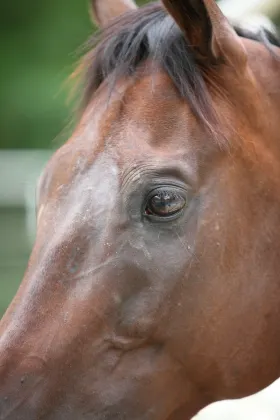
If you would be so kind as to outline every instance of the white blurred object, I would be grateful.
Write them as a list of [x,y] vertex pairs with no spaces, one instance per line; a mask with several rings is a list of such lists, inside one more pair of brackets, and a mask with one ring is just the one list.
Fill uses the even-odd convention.
[[257,32],[261,29],[259,28],[264,28],[268,30],[276,35],[277,33],[277,29],[273,22],[268,17],[264,15],[252,14],[247,17],[236,19],[237,18],[232,18],[230,19],[231,23],[238,26],[238,27],[253,31],[253,32]]
[[218,2],[221,9],[231,22],[231,23],[240,27],[248,30],[257,31],[261,28],[264,28],[276,34],[277,30],[271,19],[273,19],[280,11],[280,1],[270,0],[222,0]]
[[262,15],[266,16],[271,19],[280,12],[280,4],[279,0],[220,0],[219,5],[224,14],[229,18],[235,20],[242,19],[245,17],[249,17],[252,15]]
[[237,400],[228,400],[214,403],[204,409],[195,416],[193,420],[280,420],[280,378],[271,385],[258,393],[248,397]]

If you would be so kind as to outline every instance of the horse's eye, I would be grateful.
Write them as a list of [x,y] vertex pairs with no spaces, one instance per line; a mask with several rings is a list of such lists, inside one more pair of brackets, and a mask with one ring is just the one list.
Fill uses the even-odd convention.
[[171,190],[165,189],[160,189],[162,190],[155,191],[154,195],[150,196],[146,204],[145,213],[147,215],[160,217],[165,218],[176,215],[184,208],[186,204],[186,200],[182,194],[178,191],[170,189]]

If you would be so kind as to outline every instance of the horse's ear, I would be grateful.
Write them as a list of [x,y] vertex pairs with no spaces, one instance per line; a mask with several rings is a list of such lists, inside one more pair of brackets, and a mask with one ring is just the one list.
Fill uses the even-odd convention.
[[91,10],[93,17],[94,23],[101,27],[105,27],[111,20],[126,12],[130,10],[136,9],[137,7],[133,0],[91,0]]
[[247,59],[245,49],[240,39],[228,21],[219,8],[214,0],[162,0],[162,2],[169,13],[173,18],[186,36],[198,59],[216,61],[222,60],[236,67],[245,66]]

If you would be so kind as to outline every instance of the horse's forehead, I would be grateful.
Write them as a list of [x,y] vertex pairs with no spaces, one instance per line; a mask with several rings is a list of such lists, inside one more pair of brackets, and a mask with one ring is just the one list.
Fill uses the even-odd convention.
[[189,121],[191,119],[191,113],[187,103],[182,97],[177,89],[171,80],[165,72],[161,71],[153,72],[152,72],[140,78],[134,83],[126,89],[122,106],[123,117],[127,123],[136,122],[152,130],[154,128],[159,129],[164,123],[164,127],[168,132],[168,128],[184,116]]
[[[107,88],[103,88],[88,107],[72,137],[54,156],[47,167],[45,180],[42,184],[46,186],[46,180],[51,180],[51,191],[59,191],[61,185],[69,185],[75,179],[88,171],[99,162],[110,160],[122,173],[125,166],[132,161],[136,163],[148,159],[158,158],[162,151],[166,158],[189,148],[192,140],[198,136],[199,126],[186,102],[182,98],[170,79],[164,72],[155,71],[133,80],[122,80],[117,84],[114,92],[109,96]],[[100,169],[106,172],[106,168],[99,164]]]
[[[144,160],[148,153],[151,157],[157,155],[163,151],[168,154],[181,147],[187,146],[188,138],[194,138],[194,132],[198,132],[201,128],[192,113],[190,108],[166,73],[162,71],[152,71],[147,74],[143,74],[131,83],[127,85],[120,100],[114,105],[120,109],[117,114],[113,105],[104,112],[104,122],[108,117],[111,122],[110,130],[107,133],[106,141],[112,151],[114,147],[122,163],[126,158]],[[102,137],[103,133],[99,132],[100,142]]]

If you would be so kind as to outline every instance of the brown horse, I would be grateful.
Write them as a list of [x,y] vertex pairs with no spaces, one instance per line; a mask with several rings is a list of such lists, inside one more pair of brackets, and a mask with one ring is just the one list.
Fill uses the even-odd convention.
[[213,401],[244,396],[256,392],[280,376],[280,83],[279,43],[270,33],[246,34],[232,27],[212,0],[167,0],[138,9],[130,0],[95,0],[92,11],[103,28],[97,43],[84,59],[84,102],[79,122],[73,136],[53,157],[43,173],[38,188],[38,221],[37,238],[22,285],[1,323],[0,358],[0,420],[133,420],[187,420],[199,409]]

